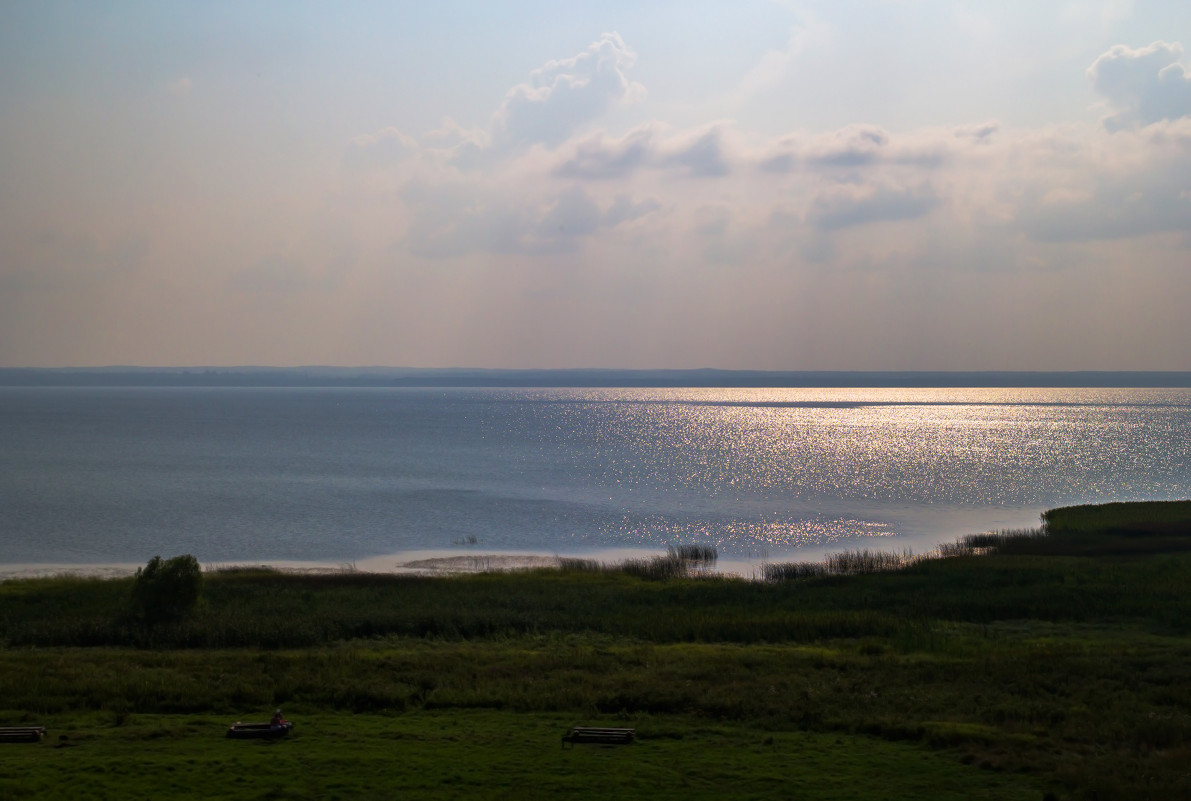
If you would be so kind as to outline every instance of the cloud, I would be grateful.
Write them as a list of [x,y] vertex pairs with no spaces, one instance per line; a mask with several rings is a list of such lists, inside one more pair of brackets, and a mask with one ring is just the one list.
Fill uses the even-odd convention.
[[800,9],[801,21],[790,28],[788,38],[784,48],[767,50],[757,63],[741,81],[740,90],[741,95],[753,95],[768,92],[778,88],[789,75],[805,52],[811,47],[816,45],[821,47],[830,44],[833,34],[831,28],[822,21],[812,16],[804,9]]
[[573,154],[553,170],[559,177],[585,179],[612,179],[624,177],[652,161],[656,145],[657,130],[653,125],[632,130],[621,139],[609,139],[601,131],[575,143]]
[[578,186],[571,186],[560,194],[542,218],[537,227],[538,241],[543,242],[571,242],[575,239],[592,233],[600,227],[603,215],[598,207],[588,194]]
[[[495,113],[489,130],[464,128],[448,117],[443,119],[440,127],[415,138],[392,126],[353,138],[343,159],[346,167],[383,169],[416,154],[463,169],[486,169],[540,144],[552,149],[569,140],[580,126],[597,118],[616,102],[632,102],[644,96],[644,87],[627,79],[626,72],[637,58],[617,33],[607,33],[581,53],[569,59],[551,61],[531,73],[529,82],[512,87]],[[586,149],[580,141],[572,165],[564,165],[559,172],[562,177],[590,177],[633,168],[647,142],[629,142],[623,153],[609,157],[598,133]],[[647,140],[651,134],[644,129],[639,135]]]
[[665,143],[660,159],[661,165],[683,167],[690,175],[702,177],[719,177],[728,175],[730,171],[724,138],[724,125],[717,123],[678,136]]
[[953,135],[956,139],[967,140],[977,143],[988,143],[992,138],[1000,129],[999,123],[995,122],[989,122],[981,124],[960,126],[953,129]]
[[405,134],[397,128],[388,127],[370,134],[361,135],[352,139],[344,157],[345,166],[356,169],[383,168],[405,159],[417,152],[419,148],[418,140]]
[[1018,209],[1019,224],[1032,240],[1053,243],[1130,239],[1159,233],[1191,231],[1191,118],[1172,122],[1155,123],[1139,132],[1120,132],[1113,137],[1118,146],[1115,155],[1088,148],[1079,153],[1085,185],[1062,190],[1054,189],[1050,180],[1041,184],[1034,195],[1023,200]]
[[531,73],[530,82],[516,86],[508,93],[494,120],[493,139],[505,147],[530,145],[540,143],[553,148],[566,140],[578,127],[598,117],[614,103],[635,101],[644,96],[644,87],[627,79],[626,71],[635,63],[636,56],[616,33],[605,33],[583,52],[571,58],[550,62]]
[[1096,91],[1107,99],[1118,111],[1102,120],[1106,130],[1113,132],[1191,115],[1191,74],[1180,61],[1183,52],[1180,44],[1157,41],[1144,48],[1135,50],[1123,45],[1116,45],[1098,58],[1086,71]]
[[632,222],[656,211],[661,208],[661,204],[651,198],[634,203],[628,194],[618,194],[613,203],[604,213],[603,224],[611,229],[625,222]]
[[870,125],[858,125],[839,130],[822,139],[805,157],[810,166],[823,167],[859,167],[874,163],[880,158],[882,149],[888,145],[890,137],[882,128]]
[[478,128],[465,129],[449,117],[444,117],[441,122],[439,128],[429,131],[421,137],[422,142],[428,147],[436,149],[447,150],[464,145],[471,145],[477,147],[488,147],[490,138],[487,133]]
[[[636,92],[626,75],[634,57],[618,36],[609,33],[574,58],[548,63],[506,96],[489,131],[463,128],[449,119],[417,139],[391,127],[352,140],[348,162],[376,168],[375,177],[359,185],[380,193],[386,181],[401,204],[393,230],[410,254],[427,259],[456,258],[469,254],[524,255],[603,250],[630,239],[659,253],[680,252],[705,263],[758,258],[791,258],[815,264],[873,264],[895,249],[908,255],[939,234],[976,241],[1006,235],[1031,244],[1126,239],[1187,227],[1190,126],[1151,123],[1127,135],[1076,127],[1007,131],[995,121],[893,132],[873,123],[855,123],[832,130],[759,137],[724,121],[673,129],[656,120],[618,135],[580,130],[612,103],[630,100]],[[1098,91],[1141,124],[1156,106],[1143,98],[1174,78],[1186,83],[1178,45],[1157,43],[1143,50],[1114,47],[1088,70]],[[839,233],[877,223],[887,223],[878,242]],[[612,229],[634,223],[628,239],[606,236]],[[697,194],[675,176],[703,182]],[[731,209],[731,217],[710,216],[708,208]]]
[[660,207],[655,200],[646,200],[636,203],[627,195],[620,195],[605,209],[579,184],[537,195],[531,190],[515,194],[502,186],[458,180],[452,184],[412,182],[403,189],[402,196],[414,215],[404,241],[413,254],[428,258],[453,258],[476,252],[495,254],[541,254],[573,251],[599,230],[611,228],[648,215]]
[[836,172],[848,172],[885,165],[899,165],[915,167],[933,167],[972,143],[987,142],[999,127],[994,122],[978,126],[967,126],[938,130],[927,130],[895,137],[879,126],[868,124],[851,125],[815,136],[789,135],[766,145],[753,157],[757,167],[763,172],[783,174],[805,169]]
[[869,223],[910,220],[924,216],[940,204],[940,200],[928,186],[909,188],[837,186],[818,195],[812,203],[808,215],[808,221],[815,227],[822,230],[835,230]]
[[721,177],[730,174],[731,148],[725,140],[725,123],[715,123],[662,137],[662,125],[654,123],[634,129],[619,139],[608,137],[601,131],[562,149],[564,158],[552,171],[558,177],[601,180],[623,179],[644,168],[673,170],[699,177]]

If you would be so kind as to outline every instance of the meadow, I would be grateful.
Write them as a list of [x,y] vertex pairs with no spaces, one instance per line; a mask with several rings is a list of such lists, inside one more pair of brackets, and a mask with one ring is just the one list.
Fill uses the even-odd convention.
[[[713,555],[696,549],[672,552],[650,564],[604,565],[574,560],[561,569],[439,577],[363,574],[296,575],[260,569],[208,573],[194,610],[167,621],[132,614],[133,581],[61,577],[0,583],[0,725],[42,724],[50,729],[43,743],[0,745],[0,797],[69,793],[78,798],[229,798],[536,797],[629,792],[642,797],[1104,799],[1191,798],[1191,502],[1077,507],[1047,512],[1043,529],[966,538],[928,560],[852,552],[821,565],[771,565],[761,581],[719,577],[700,568]],[[223,732],[233,720],[265,719],[278,705],[297,723],[292,737],[272,743],[225,740]],[[632,726],[639,736],[632,746],[561,748],[560,737],[573,724]]]

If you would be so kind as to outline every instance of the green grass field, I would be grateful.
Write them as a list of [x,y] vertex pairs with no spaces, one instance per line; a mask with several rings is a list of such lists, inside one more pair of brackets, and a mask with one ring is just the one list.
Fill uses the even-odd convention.
[[[532,797],[631,793],[640,797],[1156,799],[1191,796],[1191,503],[1076,508],[1047,513],[1047,535],[1003,537],[952,550],[955,556],[880,571],[875,560],[844,559],[849,574],[776,570],[794,580],[755,581],[684,576],[681,571],[574,569],[431,579],[346,573],[319,577],[247,570],[206,576],[199,607],[183,620],[151,625],[128,614],[132,580],[36,579],[0,583],[0,725],[43,724],[50,732],[41,744],[0,744],[0,798],[41,795],[83,798],[207,798]],[[266,719],[276,705],[297,723],[292,738],[276,742],[226,740],[223,732],[233,720]],[[639,742],[625,747],[561,747],[560,736],[573,724],[635,727]]]
[[951,798],[1020,799],[1037,797],[1028,779],[976,770],[918,744],[894,743],[868,737],[807,732],[763,732],[751,727],[680,718],[667,722],[638,720],[639,742],[627,747],[560,746],[560,736],[571,720],[558,715],[475,709],[384,715],[351,715],[330,712],[303,714],[293,736],[280,742],[223,739],[224,719],[208,715],[132,716],[119,726],[98,720],[62,725],[68,740],[37,746],[9,746],[0,765],[0,796],[7,797],[166,798],[541,798],[579,795],[706,798]]

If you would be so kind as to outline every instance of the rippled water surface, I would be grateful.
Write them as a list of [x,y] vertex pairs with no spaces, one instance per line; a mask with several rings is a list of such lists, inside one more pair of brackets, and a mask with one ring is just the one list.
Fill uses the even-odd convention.
[[1043,508],[1080,502],[1181,498],[1191,496],[1191,390],[750,390],[545,390],[0,388],[0,563],[144,561],[149,555],[191,552],[204,561],[285,560],[349,561],[382,554],[441,549],[579,554],[694,542],[716,544],[722,556],[779,558],[860,545],[917,549],[973,531],[1034,524]]

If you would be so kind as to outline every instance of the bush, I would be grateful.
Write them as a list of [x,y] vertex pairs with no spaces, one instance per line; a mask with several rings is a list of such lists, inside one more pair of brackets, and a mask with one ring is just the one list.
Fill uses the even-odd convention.
[[159,555],[154,557],[142,568],[138,568],[135,574],[131,595],[131,604],[133,617],[150,624],[172,622],[184,618],[194,609],[200,597],[202,586],[202,574],[200,565],[193,555],[186,554],[163,560]]

